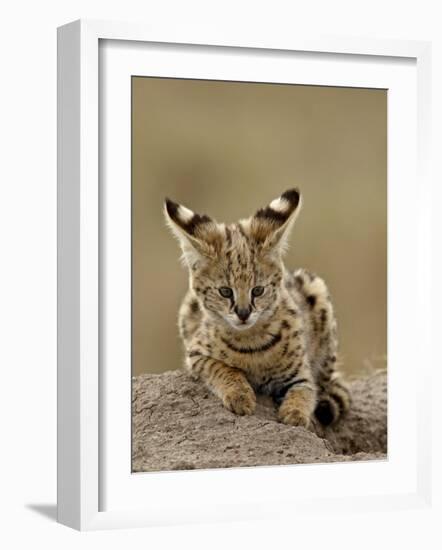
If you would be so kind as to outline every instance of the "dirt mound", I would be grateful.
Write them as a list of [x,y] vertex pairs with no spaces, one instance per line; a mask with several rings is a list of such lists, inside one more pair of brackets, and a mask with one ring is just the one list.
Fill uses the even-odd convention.
[[316,424],[311,432],[302,428],[283,425],[277,421],[274,407],[270,399],[259,396],[256,412],[253,416],[239,417],[225,409],[218,398],[212,395],[201,383],[193,381],[182,371],[172,371],[157,375],[144,375],[133,378],[132,394],[133,416],[133,461],[132,468],[134,472],[149,471],[269,465],[360,460],[385,459],[387,451],[387,380],[385,372],[377,373],[365,378],[354,381],[350,384],[353,402],[351,410],[336,427],[325,429]]

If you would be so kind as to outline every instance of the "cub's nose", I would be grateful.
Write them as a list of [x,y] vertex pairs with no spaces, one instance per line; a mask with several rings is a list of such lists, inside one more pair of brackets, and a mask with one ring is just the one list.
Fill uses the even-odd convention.
[[242,322],[244,322],[249,318],[251,311],[251,309],[249,305],[247,308],[239,308],[236,306],[234,310],[238,317]]

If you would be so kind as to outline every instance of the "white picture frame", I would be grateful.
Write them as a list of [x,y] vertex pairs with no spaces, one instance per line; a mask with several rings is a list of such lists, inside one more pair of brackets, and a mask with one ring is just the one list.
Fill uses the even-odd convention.
[[[430,252],[429,215],[432,189],[428,174],[429,131],[430,47],[429,43],[334,37],[325,38],[299,37],[280,42],[227,36],[223,39],[174,33],[170,36],[156,36],[152,30],[141,25],[93,21],[76,21],[58,29],[58,439],[58,521],[80,530],[255,518],[262,517],[265,502],[290,503],[290,512],[309,513],[327,508],[332,500],[335,511],[427,506],[431,500],[430,437],[429,425],[430,403],[425,396],[425,386],[430,384]],[[400,423],[396,393],[390,394],[389,427],[389,463],[302,466],[302,479],[317,479],[318,487],[310,492],[301,486],[299,468],[283,467],[236,469],[229,470],[131,475],[127,457],[131,447],[116,443],[119,436],[127,438],[127,388],[114,377],[103,386],[102,328],[105,321],[102,304],[110,290],[102,284],[109,266],[107,257],[103,260],[104,241],[112,236],[112,215],[105,224],[100,221],[101,209],[123,204],[127,195],[111,197],[104,206],[100,175],[100,115],[105,107],[101,104],[100,85],[100,63],[104,41],[125,45],[126,53],[112,58],[116,70],[109,73],[117,94],[120,75],[131,74],[126,51],[136,45],[168,45],[175,57],[204,46],[204,58],[210,62],[214,52],[222,49],[233,59],[269,53],[281,57],[301,52],[322,59],[324,69],[328,63],[366,63],[365,73],[370,73],[368,60],[377,60],[379,66],[367,77],[355,70],[352,77],[341,76],[348,85],[383,85],[392,63],[412,63],[415,75],[409,80],[409,71],[398,77],[395,95],[402,111],[411,105],[417,115],[417,126],[411,113],[404,137],[398,137],[399,111],[389,119],[389,130],[394,139],[389,139],[389,183],[403,181],[403,198],[397,184],[389,195],[406,212],[413,211],[412,219],[401,216],[399,207],[393,211],[396,230],[403,229],[410,237],[408,250],[398,247],[390,249],[389,266],[398,284],[388,308],[397,310],[406,285],[414,281],[419,290],[408,304],[415,319],[397,329],[389,323],[389,350],[397,363],[403,362],[405,372],[419,355],[422,365],[419,380],[401,381],[396,368],[389,372],[389,384],[406,395],[416,397],[416,404],[407,408],[408,424],[413,429],[412,446],[401,470],[398,454],[405,436],[395,429]],[[222,491],[227,483],[250,488],[246,508],[240,499],[233,505]],[[299,495],[291,497],[262,489],[262,481],[273,481],[278,485],[296,482]],[[105,426],[110,412],[102,402],[119,392],[114,403],[122,403],[121,416],[115,406],[112,419],[115,436],[110,444]],[[418,333],[417,344],[402,355],[399,342]],[[180,77],[194,76],[196,66],[180,63]],[[400,280],[397,274],[408,257],[414,264]],[[118,136],[127,142],[127,127],[123,121],[118,127]],[[174,492],[187,494],[185,500],[175,499],[172,506],[169,496]],[[317,81],[306,73],[305,82],[332,84],[327,78]],[[127,249],[117,247],[111,262],[125,255]],[[172,69],[165,67],[151,76],[170,76]],[[337,481],[323,490],[322,480],[332,477]],[[284,515],[282,507],[272,506],[276,518]],[[120,275],[124,279],[131,267],[120,261],[126,268]],[[103,492],[103,484],[114,485],[111,491]],[[366,481],[366,488],[356,486],[363,477]],[[216,500],[210,500],[214,488],[218,491]],[[160,54],[157,67],[166,62]],[[407,154],[402,164],[399,159],[405,150]],[[122,332],[131,333],[127,323]],[[417,168],[419,186],[413,170]],[[259,486],[260,496],[252,488]],[[391,485],[381,485],[387,478]],[[139,53],[140,64],[146,62]],[[403,86],[403,94],[396,93]],[[194,494],[189,496],[190,485]]]

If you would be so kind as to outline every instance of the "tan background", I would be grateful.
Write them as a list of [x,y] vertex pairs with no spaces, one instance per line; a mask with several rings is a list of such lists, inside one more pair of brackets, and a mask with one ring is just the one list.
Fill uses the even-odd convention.
[[357,374],[384,363],[386,354],[386,249],[387,213],[386,190],[387,164],[387,93],[381,90],[163,79],[135,77],[133,83],[133,142],[132,146],[133,202],[133,374],[178,369],[182,363],[182,351],[177,331],[177,309],[187,287],[187,272],[180,266],[178,245],[165,225],[162,210],[163,198],[168,196],[198,212],[208,214],[220,221],[231,222],[251,214],[259,207],[264,206],[288,187],[297,185],[303,193],[304,206],[293,232],[286,266],[305,267],[323,276],[329,285],[337,312],[341,353],[346,374]]

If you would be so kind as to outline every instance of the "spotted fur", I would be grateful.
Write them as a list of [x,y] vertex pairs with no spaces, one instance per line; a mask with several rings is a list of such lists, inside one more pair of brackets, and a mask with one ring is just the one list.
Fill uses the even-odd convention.
[[279,419],[284,423],[308,427],[314,414],[323,425],[333,424],[350,406],[349,392],[337,373],[337,341],[336,322],[328,290],[322,278],[302,269],[292,272],[284,268],[283,257],[289,233],[301,207],[301,195],[297,189],[290,189],[249,218],[230,225],[218,223],[207,216],[195,214],[191,210],[168,199],[165,203],[165,216],[183,251],[183,260],[189,269],[189,289],[179,310],[179,331],[185,347],[185,366],[192,376],[203,381],[222,401],[225,407],[240,415],[253,413],[256,403],[256,393],[271,395],[278,406]]

